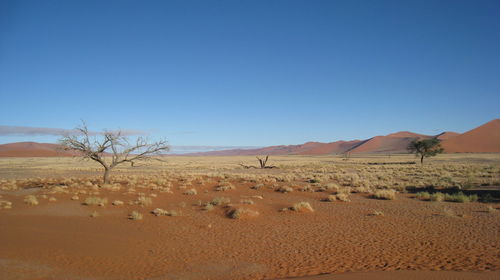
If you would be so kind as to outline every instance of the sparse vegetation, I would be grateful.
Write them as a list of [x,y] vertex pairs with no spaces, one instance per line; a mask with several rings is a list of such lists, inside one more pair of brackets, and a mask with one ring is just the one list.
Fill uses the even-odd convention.
[[378,190],[373,193],[372,197],[377,199],[392,200],[396,199],[396,191],[391,189],[385,189],[383,190]]
[[292,207],[288,208],[293,211],[300,212],[314,212],[314,210],[311,205],[307,202],[298,202],[300,203],[295,203]]
[[87,197],[83,203],[83,205],[87,205],[90,206],[95,205],[100,206],[104,206],[106,205],[108,201],[107,198],[93,197]]
[[231,210],[229,213],[229,217],[233,219],[238,219],[255,217],[259,215],[259,211],[258,213],[257,211],[245,208],[238,208]]
[[129,215],[129,219],[134,220],[142,220],[143,216],[142,214],[136,211],[134,211]]
[[197,195],[197,190],[193,188],[191,189],[190,189],[184,192],[183,194],[188,195]]
[[38,205],[39,203],[38,198],[37,200],[36,196],[32,195],[29,195],[24,198],[24,202],[29,205]]

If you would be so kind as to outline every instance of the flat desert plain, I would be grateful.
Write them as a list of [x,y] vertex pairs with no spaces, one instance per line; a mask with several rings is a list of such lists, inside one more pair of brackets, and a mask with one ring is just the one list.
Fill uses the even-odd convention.
[[423,166],[412,164],[416,159],[409,155],[365,155],[346,159],[339,156],[271,156],[268,163],[277,167],[270,169],[246,168],[242,166],[259,165],[255,157],[192,157],[170,156],[134,167],[126,166],[113,170],[110,184],[102,184],[102,171],[97,163],[71,158],[0,158],[0,279],[313,279],[500,279],[500,211],[499,206],[500,154],[452,154],[426,159]]

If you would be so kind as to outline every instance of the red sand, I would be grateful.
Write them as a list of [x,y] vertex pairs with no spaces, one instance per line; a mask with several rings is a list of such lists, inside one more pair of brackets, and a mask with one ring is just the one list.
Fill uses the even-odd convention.
[[449,139],[444,140],[442,144],[446,152],[500,152],[500,119],[496,119],[463,134]]
[[[400,272],[396,270],[445,271],[497,271],[500,266],[500,215],[485,211],[486,205],[479,203],[460,203],[419,201],[404,193],[394,201],[373,200],[362,194],[351,195],[352,202],[321,202],[327,193],[309,193],[296,191],[286,194],[266,190],[252,190],[249,183],[235,183],[236,191],[214,192],[215,181],[198,188],[198,195],[189,196],[174,188],[174,194],[158,193],[151,206],[144,207],[127,205],[118,207],[110,205],[103,207],[81,205],[81,201],[72,201],[69,194],[54,195],[58,201],[52,202],[42,199],[39,206],[29,206],[21,202],[26,192],[2,192],[3,198],[13,202],[13,209],[0,211],[0,279],[272,279],[330,273],[392,271],[389,278],[382,278],[385,274],[352,274],[304,279],[412,279],[416,275],[428,277],[429,273]],[[264,199],[254,199],[255,203],[251,208],[260,212],[258,217],[238,220],[231,219],[226,216],[228,209],[220,207],[208,212],[196,205],[198,200],[206,202],[217,196],[227,196],[237,205],[241,197],[261,194]],[[279,210],[299,201],[308,201],[316,211],[310,213],[279,212]],[[148,213],[156,207],[183,212],[180,217],[157,217]],[[100,197],[107,197],[109,201],[119,199],[127,202],[137,196],[101,190]],[[144,219],[139,221],[128,220],[127,215],[134,210],[144,213]],[[459,274],[481,276],[476,279],[491,279],[499,274]],[[102,216],[95,218],[87,217],[95,209]],[[375,210],[384,212],[384,216],[370,216]],[[454,215],[446,215],[443,209],[449,209]],[[436,275],[435,279],[447,279]],[[449,277],[453,274],[438,274]]]

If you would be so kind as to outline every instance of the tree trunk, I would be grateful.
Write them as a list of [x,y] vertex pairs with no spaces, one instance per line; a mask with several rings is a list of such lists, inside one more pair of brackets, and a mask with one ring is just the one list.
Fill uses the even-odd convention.
[[421,159],[420,162],[421,160],[421,165],[423,165],[424,155],[421,155]]
[[104,182],[104,184],[109,184],[109,176],[110,170],[109,168],[105,168],[103,180]]

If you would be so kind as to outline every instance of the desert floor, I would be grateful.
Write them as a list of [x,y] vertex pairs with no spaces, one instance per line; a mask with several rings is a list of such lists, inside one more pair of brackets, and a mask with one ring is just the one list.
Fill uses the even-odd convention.
[[[426,165],[408,164],[416,159],[406,155],[352,157],[346,160],[341,157],[299,157],[291,156],[271,157],[269,162],[279,168],[267,169],[246,169],[238,164],[258,165],[254,157],[167,157],[163,162],[153,162],[137,167],[125,166],[112,172],[112,184],[102,185],[100,165],[71,158],[0,158],[0,279],[281,279],[290,278],[318,280],[340,279],[500,279],[500,209],[498,197],[500,177],[500,154],[473,155],[443,155],[426,161]],[[429,201],[416,198],[416,190],[455,192],[458,187],[467,195],[478,195],[478,201],[469,202]],[[374,194],[381,190],[395,190],[395,199],[373,199]],[[308,202],[313,211],[291,208],[298,202]],[[134,211],[142,214],[142,219],[132,220],[129,215]],[[159,207],[164,215],[154,215],[152,211]],[[333,201],[325,201],[330,195],[339,197]],[[124,205],[112,205],[119,200]],[[344,201],[339,200],[344,193]]]

